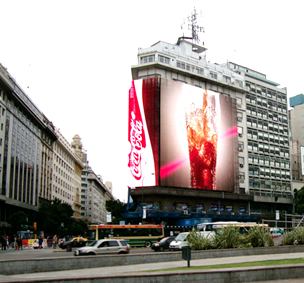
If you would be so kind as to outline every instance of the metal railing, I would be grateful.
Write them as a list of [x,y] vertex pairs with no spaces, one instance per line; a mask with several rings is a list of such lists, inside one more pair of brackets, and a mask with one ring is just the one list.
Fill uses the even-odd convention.
[[286,214],[284,215],[283,215],[282,219],[278,220],[274,219],[262,219],[262,223],[264,224],[268,224],[270,228],[271,227],[275,227],[284,228],[286,231],[291,230],[295,228],[297,228],[301,226],[304,226],[304,215]]

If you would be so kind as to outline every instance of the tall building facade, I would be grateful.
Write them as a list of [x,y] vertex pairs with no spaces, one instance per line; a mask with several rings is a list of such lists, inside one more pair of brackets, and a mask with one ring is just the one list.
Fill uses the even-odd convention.
[[[273,213],[277,210],[291,212],[293,199],[291,187],[289,141],[287,102],[287,93],[285,88],[280,88],[278,84],[267,79],[265,74],[231,62],[224,64],[216,64],[208,62],[205,55],[206,48],[182,37],[175,45],[160,41],[148,48],[139,49],[138,56],[138,64],[132,67],[132,77],[135,82],[136,93],[143,93],[139,99],[143,104],[142,111],[147,123],[147,128],[143,127],[150,135],[152,150],[156,168],[150,175],[156,176],[154,183],[147,183],[144,178],[130,192],[133,199],[138,204],[155,208],[160,211],[181,211],[190,217],[200,217],[213,213],[217,215],[262,214]],[[217,176],[217,185],[209,186],[202,183],[199,187],[195,181],[189,185],[182,179],[187,171],[179,171],[179,177],[172,175],[171,180],[179,178],[180,182],[167,182],[164,169],[170,168],[162,161],[169,155],[179,134],[178,129],[174,132],[170,130],[177,120],[181,121],[179,127],[183,128],[184,119],[175,114],[173,119],[169,117],[176,109],[180,111],[181,105],[188,104],[184,97],[190,97],[192,92],[199,93],[198,89],[202,89],[201,93],[207,93],[218,94],[220,104],[222,108],[221,116],[222,124],[229,124],[231,128],[225,128],[226,132],[217,138],[218,144],[220,139],[227,143],[223,137],[234,140],[231,146],[226,148],[223,161],[217,161],[217,166],[224,162],[228,152],[232,153],[229,158],[230,162]],[[157,85],[153,90],[147,86],[153,78],[158,80]],[[160,139],[156,134],[151,135],[153,126],[160,130]],[[175,94],[182,88],[188,90],[183,94]],[[234,167],[230,174],[225,173],[228,167]],[[152,107],[157,114],[150,118]],[[166,105],[168,111],[162,111],[162,105]],[[165,100],[172,95],[169,105]],[[152,126],[148,125],[150,120],[154,121]],[[193,158],[190,153],[190,167]],[[142,86],[136,81],[143,81]],[[191,166],[191,181],[193,174]],[[225,102],[229,107],[224,108]],[[165,147],[167,153],[162,152]],[[147,102],[150,96],[149,107]],[[154,109],[160,109],[159,113]],[[173,86],[168,89],[167,85]]]
[[260,204],[267,203],[279,204],[275,206],[277,210],[281,209],[285,210],[292,205],[293,197],[291,186],[290,147],[289,138],[289,129],[287,103],[287,93],[286,88],[280,88],[278,83],[269,80],[264,74],[234,63],[229,62],[227,67],[244,76],[246,87],[245,99],[246,107],[246,113],[244,117],[247,126],[243,129],[245,138],[244,143],[245,152],[248,154],[245,158],[248,169],[243,170],[248,174],[248,191],[253,197],[251,210],[259,210]]
[[52,195],[51,199],[57,198],[63,202],[68,204],[73,208],[75,217],[80,219],[80,202],[81,180],[81,173],[84,166],[81,160],[77,154],[73,150],[71,146],[66,139],[65,139],[58,129],[56,132],[58,138],[55,142],[53,147],[54,149],[53,175],[52,184]]
[[54,141],[57,139],[54,126],[34,104],[26,94],[22,90],[4,67],[0,65],[0,151],[1,180],[0,185],[0,220],[3,226],[7,225],[7,219],[15,212],[19,209],[30,213],[38,210],[39,200],[41,198],[50,199],[51,194],[52,164],[53,153],[52,148]]
[[80,136],[79,135],[75,135],[71,144],[75,154],[79,156],[85,166],[82,170],[81,183],[81,191],[80,196],[81,208],[80,217],[89,223],[93,223],[97,224],[106,223],[106,218],[107,214],[106,207],[106,200],[113,200],[112,191],[104,184],[102,179],[92,169],[89,165],[87,157],[87,153],[84,151]]
[[292,166],[292,189],[295,190],[295,189],[300,190],[304,185],[304,95],[300,94],[290,98],[290,103],[291,109],[289,110],[290,128],[291,136],[291,140],[292,146],[291,144]]

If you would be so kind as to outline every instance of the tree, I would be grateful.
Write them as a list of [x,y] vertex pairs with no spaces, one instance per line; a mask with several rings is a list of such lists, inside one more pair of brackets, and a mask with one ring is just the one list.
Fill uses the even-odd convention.
[[304,212],[304,187],[303,187],[299,190],[294,189],[294,201],[295,209],[295,213],[299,214],[303,214]]
[[88,226],[86,222],[80,219],[79,220],[73,219],[73,220],[70,226],[70,230],[73,235],[78,236],[82,235],[83,236],[87,236]]
[[20,210],[18,210],[10,215],[8,218],[8,222],[10,223],[13,234],[14,233],[21,230],[27,230],[28,228],[28,215],[24,212]]
[[126,204],[122,202],[119,200],[110,200],[106,201],[106,208],[108,212],[111,212],[112,216],[112,222],[115,223],[119,223],[119,221],[123,219],[123,214],[126,208]]
[[45,234],[53,235],[56,234],[60,236],[73,235],[82,235],[86,233],[88,228],[86,223],[80,220],[76,220],[72,217],[73,215],[73,210],[71,206],[65,203],[62,203],[59,199],[55,199],[52,201],[42,200],[39,207],[38,224],[38,231],[44,231]]

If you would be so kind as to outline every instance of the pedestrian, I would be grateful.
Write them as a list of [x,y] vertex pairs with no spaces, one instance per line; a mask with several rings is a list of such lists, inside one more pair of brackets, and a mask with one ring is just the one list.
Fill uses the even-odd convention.
[[22,249],[21,250],[23,249],[22,238],[20,237],[18,237],[17,240],[18,249]]
[[58,242],[58,238],[56,234],[53,236],[53,248],[56,249],[57,247]]
[[4,234],[1,238],[1,246],[2,250],[6,250],[7,248],[7,244],[6,237]]
[[13,241],[13,249],[14,247],[17,251],[18,247],[17,240],[17,236],[14,236]]
[[19,236],[17,236],[17,238],[16,236],[14,240],[15,250],[19,250],[19,244],[20,240],[19,242]]
[[43,241],[43,240],[42,236],[40,236],[38,242],[38,248],[40,249],[44,248],[42,247]]
[[9,238],[10,237],[6,236],[6,248],[9,249],[10,241],[9,242]]

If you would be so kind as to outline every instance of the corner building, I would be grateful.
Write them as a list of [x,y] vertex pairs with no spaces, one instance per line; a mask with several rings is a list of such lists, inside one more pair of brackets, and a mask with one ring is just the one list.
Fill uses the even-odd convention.
[[37,212],[40,199],[50,199],[51,191],[53,151],[52,149],[54,141],[57,139],[54,126],[36,106],[18,85],[4,67],[0,63],[0,181],[0,230],[8,227],[8,218],[17,211],[22,211],[28,215],[28,225],[31,226],[33,215]]
[[[134,108],[133,96],[137,96],[141,116],[144,124],[143,128],[145,143],[142,148],[141,167],[134,169],[131,149],[129,164],[131,172],[141,170],[142,175],[132,179],[130,193],[133,200],[133,207],[126,217],[128,221],[135,222],[143,216],[143,208],[145,208],[148,222],[162,222],[174,225],[193,225],[204,220],[255,220],[274,214],[277,209],[282,213],[292,211],[292,196],[290,182],[290,167],[288,122],[286,89],[269,80],[261,73],[231,62],[221,65],[208,62],[205,55],[206,48],[193,43],[184,38],[180,38],[175,45],[160,41],[148,48],[138,50],[138,65],[132,67],[132,77],[134,82],[129,99],[129,116]],[[193,115],[196,115],[195,127],[200,127],[201,135],[193,129]],[[193,146],[199,138],[203,146],[197,147]],[[132,118],[129,122],[129,142],[131,130]]]

